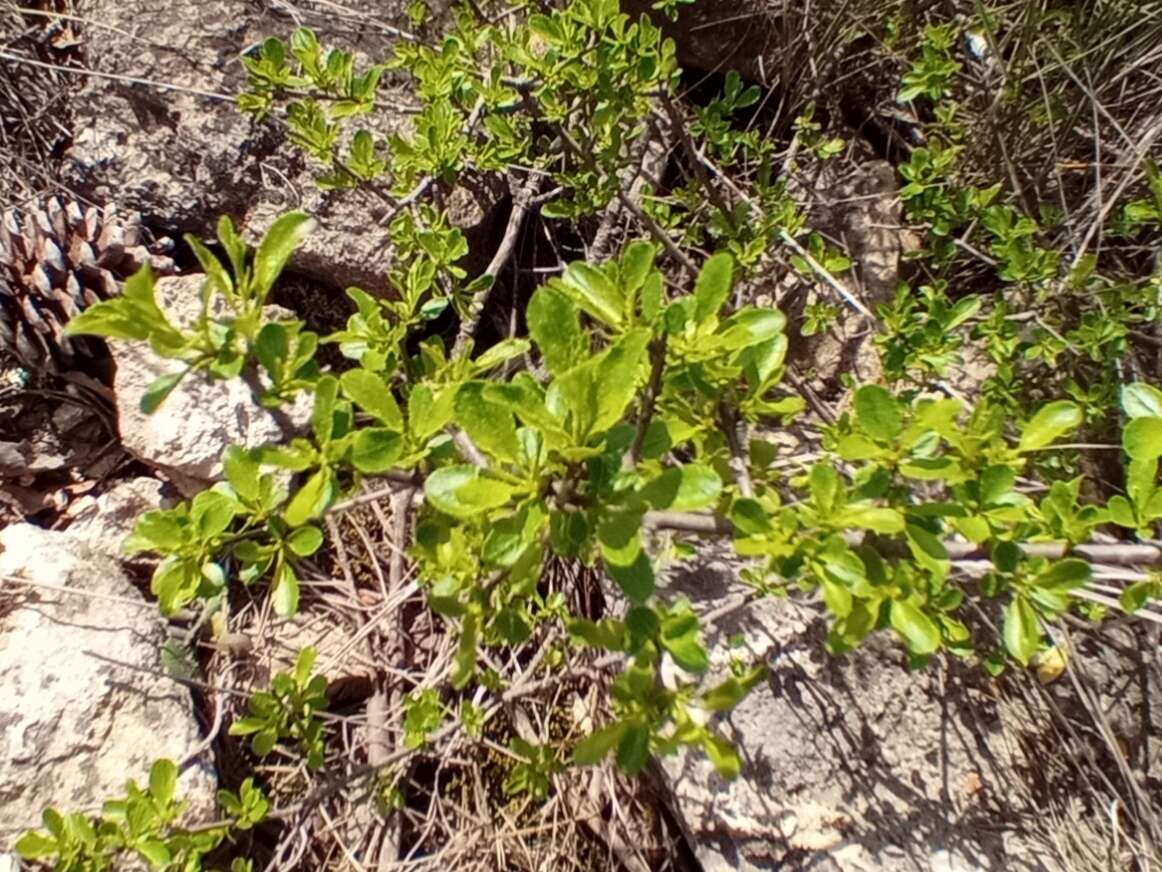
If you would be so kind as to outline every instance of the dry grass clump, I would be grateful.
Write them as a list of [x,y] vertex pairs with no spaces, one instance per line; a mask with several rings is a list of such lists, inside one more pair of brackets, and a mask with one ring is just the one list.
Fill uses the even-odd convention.
[[[539,628],[524,646],[483,652],[502,703],[490,705],[446,691],[456,646],[442,619],[427,607],[413,571],[396,543],[406,540],[407,491],[392,497],[373,494],[356,500],[328,521],[328,547],[315,558],[315,576],[306,579],[300,616],[284,622],[243,597],[231,604],[229,620],[215,629],[219,645],[205,647],[200,658],[208,676],[207,715],[223,780],[232,786],[255,774],[277,806],[291,811],[257,830],[245,853],[275,869],[624,870],[631,872],[681,868],[681,839],[662,795],[650,779],[629,779],[610,765],[579,769],[566,766],[573,744],[607,718],[608,665],[567,644],[559,629]],[[245,714],[248,694],[269,686],[271,674],[290,668],[298,651],[308,644],[320,651],[316,669],[329,678],[326,764],[312,771],[292,748],[259,760],[243,739],[226,736],[226,725]],[[520,766],[527,763],[516,740],[548,747],[554,761],[542,794],[521,789]],[[408,702],[428,690],[438,693],[440,711],[424,741],[409,741]],[[585,571],[561,565],[545,574],[543,592],[586,589]],[[464,711],[480,702],[481,728],[466,729]]]

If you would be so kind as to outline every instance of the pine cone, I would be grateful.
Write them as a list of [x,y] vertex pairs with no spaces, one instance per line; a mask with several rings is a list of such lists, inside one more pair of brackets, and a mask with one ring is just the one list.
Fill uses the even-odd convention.
[[104,342],[92,337],[66,337],[62,331],[70,318],[91,304],[120,293],[120,282],[148,263],[156,274],[174,273],[174,261],[164,253],[173,247],[169,239],[153,241],[137,215],[119,215],[111,208],[83,207],[77,203],[52,197],[21,210],[10,209],[0,213],[0,355],[8,353],[24,367],[59,374],[81,372],[107,381],[109,354]]

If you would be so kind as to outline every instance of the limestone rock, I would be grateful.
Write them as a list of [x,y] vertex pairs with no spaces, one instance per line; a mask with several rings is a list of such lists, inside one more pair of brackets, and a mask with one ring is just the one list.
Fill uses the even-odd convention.
[[[1041,867],[1008,854],[1000,831],[964,831],[963,821],[981,813],[987,791],[979,788],[980,747],[987,746],[996,767],[1005,769],[1007,754],[999,723],[949,726],[950,706],[942,697],[938,668],[907,672],[902,649],[888,633],[876,634],[845,658],[830,657],[823,649],[824,628],[816,613],[789,600],[764,599],[743,608],[719,622],[705,637],[713,669],[726,674],[731,656],[754,656],[769,666],[768,678],[716,727],[735,743],[743,760],[741,776],[724,782],[700,752],[688,752],[662,761],[705,870],[755,870],[805,868],[846,872],[924,870],[931,868],[1029,870]],[[698,570],[674,577],[669,593],[687,595],[696,608],[709,609],[736,591],[737,566],[708,559]],[[995,706],[982,693],[955,703],[959,711],[970,705],[983,712]],[[744,640],[742,650],[729,644],[731,638]],[[994,800],[1005,790],[998,784]]]
[[[228,214],[254,238],[281,212],[302,208],[319,220],[319,228],[302,244],[291,264],[297,270],[338,289],[354,284],[374,293],[384,293],[392,258],[385,228],[376,224],[388,211],[385,202],[361,191],[321,191],[314,181],[315,168],[286,139],[286,125],[253,122],[234,105],[233,97],[245,88],[246,74],[238,58],[271,35],[286,39],[299,23],[314,28],[321,43],[354,51],[360,63],[385,61],[393,55],[388,26],[407,26],[406,4],[364,0],[319,10],[293,7],[294,16],[286,15],[286,4],[257,4],[239,0],[77,0],[76,13],[82,20],[101,22],[101,29],[87,28],[87,64],[98,72],[140,80],[134,82],[88,77],[73,103],[76,118],[74,143],[65,161],[66,179],[74,189],[99,202],[115,201],[125,208],[140,211],[148,224],[211,238],[218,216]],[[404,108],[416,104],[407,82],[389,77],[382,83],[377,111],[358,120],[379,139],[404,130],[410,122]],[[485,203],[475,215],[486,213],[493,203]]]
[[[158,674],[164,630],[155,610],[124,576],[116,562],[66,534],[18,523],[0,531],[0,699],[6,700],[0,712],[0,801],[0,849],[9,848],[24,830],[39,825],[42,808],[51,805],[63,810],[94,810],[105,800],[122,795],[127,778],[144,784],[152,761],[164,757],[178,762],[198,748],[200,739],[187,690]],[[213,772],[199,763],[184,772],[178,789],[191,803],[192,820],[207,820],[215,813]]]
[[[303,393],[289,411],[273,412],[260,406],[248,385],[241,379],[215,380],[197,372],[187,375],[152,415],[140,411],[140,399],[155,379],[180,367],[179,362],[160,358],[145,343],[113,341],[109,342],[116,366],[114,386],[120,435],[125,448],[166,473],[183,492],[193,493],[222,476],[221,455],[229,444],[243,444],[250,447],[285,440],[289,433],[306,423],[310,411],[309,398]],[[175,324],[189,326],[197,314],[202,276],[165,277],[156,283],[159,305]],[[272,317],[281,314],[272,308],[267,311]]]
[[133,529],[141,515],[162,506],[162,483],[154,478],[139,477],[118,482],[107,491],[96,497],[86,496],[76,501],[68,510],[69,523],[68,532],[69,536],[84,543],[95,551],[114,558],[119,557],[121,544]]

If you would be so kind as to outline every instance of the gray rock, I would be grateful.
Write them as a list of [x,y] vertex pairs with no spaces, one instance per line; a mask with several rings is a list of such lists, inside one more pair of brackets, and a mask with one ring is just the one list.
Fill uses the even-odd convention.
[[[284,441],[310,418],[310,398],[302,393],[291,407],[276,414],[260,406],[244,379],[214,380],[198,372],[187,375],[153,414],[141,412],[140,399],[156,378],[181,368],[179,362],[158,357],[146,343],[110,341],[110,348],[116,367],[114,390],[122,445],[144,461],[161,470],[185,493],[195,493],[222,476],[221,455],[230,444],[251,446]],[[175,324],[189,327],[200,308],[199,293],[203,276],[159,278],[156,285],[159,304]],[[273,317],[290,315],[268,306],[267,314]]]
[[[982,694],[958,687],[965,700],[947,701],[942,666],[909,673],[902,649],[888,633],[877,634],[845,658],[830,657],[823,649],[824,625],[817,611],[785,599],[762,599],[729,615],[706,635],[715,670],[726,673],[731,656],[752,656],[768,665],[769,677],[716,727],[735,742],[744,762],[740,778],[728,783],[719,777],[702,754],[693,751],[662,761],[706,870],[808,869],[859,872],[863,870],[994,869],[1028,870],[1040,867],[1007,855],[995,810],[983,807],[1009,789],[1000,777],[1009,759],[999,722],[959,723],[965,711],[989,712],[995,706]],[[705,556],[698,570],[676,573],[669,583],[669,593],[686,595],[701,610],[709,610],[740,589],[734,558]],[[973,827],[965,822],[991,815],[992,827]],[[992,756],[981,759],[982,744]]]
[[[42,808],[50,805],[68,811],[96,810],[107,799],[123,795],[127,778],[144,784],[152,761],[164,757],[178,762],[198,749],[200,739],[187,690],[158,673],[165,629],[153,606],[145,601],[113,560],[66,534],[20,524],[0,530],[0,700],[0,755],[5,763],[0,769],[0,850],[10,847],[24,830],[39,825]],[[213,772],[199,763],[185,771],[178,788],[190,802],[191,820],[208,820],[215,813]]]
[[[385,201],[366,192],[321,192],[313,180],[313,169],[297,149],[287,143],[285,124],[253,122],[236,108],[232,98],[246,86],[240,55],[270,36],[288,37],[299,21],[316,29],[321,43],[353,50],[364,63],[390,59],[393,50],[383,25],[406,23],[405,2],[386,4],[369,0],[345,4],[347,12],[314,12],[293,7],[294,20],[282,4],[258,4],[237,0],[80,0],[76,12],[83,20],[101,23],[88,29],[88,61],[90,68],[134,81],[88,77],[73,103],[76,133],[64,168],[69,185],[91,198],[139,210],[149,224],[210,237],[219,215],[231,215],[253,241],[280,212],[300,208],[319,218],[320,226],[297,252],[292,267],[336,288],[358,285],[373,293],[388,293],[386,280],[392,260],[385,229],[375,223],[388,212]],[[380,138],[406,129],[410,121],[403,108],[416,104],[408,83],[385,81],[380,90],[380,109],[359,121]],[[460,215],[466,229],[481,220],[495,200]]]
[[154,478],[139,477],[118,482],[107,491],[96,497],[85,496],[70,506],[67,515],[69,519],[68,534],[96,551],[114,558],[119,557],[121,544],[132,531],[140,517],[147,512],[162,506],[162,483]]

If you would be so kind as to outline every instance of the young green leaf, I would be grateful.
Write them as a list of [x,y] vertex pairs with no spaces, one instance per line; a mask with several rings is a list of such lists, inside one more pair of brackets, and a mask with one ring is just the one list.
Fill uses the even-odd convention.
[[512,413],[508,408],[488,401],[484,395],[487,383],[473,381],[462,385],[455,399],[456,420],[476,445],[488,455],[510,463],[517,463],[519,442]]
[[153,763],[149,775],[150,791],[156,801],[163,805],[168,805],[174,798],[178,774],[176,765],[168,759],[159,759]]
[[1016,595],[1005,608],[1003,628],[1003,639],[1005,647],[1011,656],[1022,665],[1027,665],[1039,648],[1042,636],[1037,614],[1030,602],[1024,596]]
[[441,468],[432,473],[425,482],[425,500],[439,511],[457,518],[468,519],[509,504],[517,492],[513,486],[493,478],[474,466],[461,465]]
[[283,617],[293,616],[298,612],[299,594],[299,585],[297,575],[289,563],[282,563],[276,573],[275,581],[271,591],[273,604],[276,613]]
[[287,523],[294,527],[302,526],[310,520],[321,515],[334,499],[337,487],[334,475],[329,469],[321,468],[314,472],[291,499],[284,512],[284,517]]
[[355,434],[350,456],[352,465],[361,472],[372,474],[385,472],[391,469],[402,453],[403,441],[399,433],[387,428],[363,428]]
[[882,443],[893,443],[901,432],[903,421],[898,401],[889,391],[878,385],[864,385],[856,393],[854,399],[856,417],[863,430],[876,441]]
[[638,774],[648,761],[649,755],[650,733],[646,726],[632,722],[626,726],[618,744],[617,755],[617,762],[622,771],[631,776]]
[[619,744],[627,728],[627,723],[623,721],[618,721],[595,732],[579,742],[574,748],[573,759],[577,765],[593,765],[602,761],[615,746]]
[[720,252],[707,260],[700,271],[695,283],[694,294],[694,321],[699,326],[716,324],[720,310],[727,299],[732,288],[734,259],[729,253]]
[[732,743],[708,730],[702,738],[702,747],[708,758],[720,776],[725,779],[732,780],[737,777],[741,769],[741,759],[737,750]]
[[615,328],[621,327],[624,321],[623,313],[624,301],[619,291],[606,274],[596,267],[584,262],[575,262],[567,266],[559,281],[553,282],[551,286],[563,292],[580,308],[592,317],[606,325]]
[[558,288],[547,285],[538,289],[529,301],[526,312],[529,333],[544,357],[546,365],[552,374],[559,375],[579,363],[588,349],[589,339],[579,325],[578,309],[572,300]]
[[142,394],[139,404],[140,411],[148,415],[154,413],[188,373],[188,368],[183,369],[159,377],[152,382]]
[[[203,289],[204,298],[208,296],[220,295],[228,299],[232,298],[236,290],[234,282],[229,273],[215,255],[193,234],[185,234],[184,239],[197,258],[206,276],[206,281],[209,285],[209,289]],[[224,215],[221,221],[230,221]]]
[[698,619],[691,611],[682,614],[669,616],[662,622],[660,638],[661,644],[671,655],[678,666],[689,672],[702,673],[709,667],[709,657],[701,639]]
[[1162,391],[1144,382],[1137,382],[1123,386],[1121,390],[1121,405],[1124,412],[1131,419],[1146,417],[1162,418]]
[[1127,423],[1123,432],[1123,448],[1132,460],[1140,462],[1150,462],[1162,457],[1162,417],[1137,417]]
[[308,525],[294,530],[287,538],[287,545],[294,555],[300,557],[306,557],[312,555],[321,547],[323,540],[323,534],[319,528]]
[[402,414],[387,382],[378,374],[360,368],[349,370],[341,375],[340,382],[344,395],[386,427],[400,433],[404,428]]
[[252,299],[262,303],[293,252],[299,245],[316,227],[316,222],[302,211],[292,211],[281,216],[272,224],[260,243],[254,258],[252,284],[250,288]]
[[37,831],[30,831],[23,834],[15,843],[14,848],[21,857],[28,860],[35,860],[50,857],[58,853],[58,840]]
[[929,655],[940,648],[941,636],[938,626],[922,611],[906,600],[894,600],[890,606],[890,621],[893,628],[903,639],[909,651],[917,655]]
[[1075,403],[1068,401],[1057,401],[1044,405],[1023,428],[1018,448],[1022,452],[1034,450],[1050,445],[1059,438],[1077,428],[1082,422],[1083,418],[1081,410]]
[[722,488],[721,478],[710,467],[697,464],[690,464],[679,467],[671,467],[639,489],[636,495],[652,509],[661,510],[687,511],[704,508],[711,505],[717,500]]

